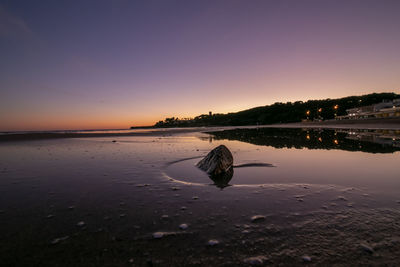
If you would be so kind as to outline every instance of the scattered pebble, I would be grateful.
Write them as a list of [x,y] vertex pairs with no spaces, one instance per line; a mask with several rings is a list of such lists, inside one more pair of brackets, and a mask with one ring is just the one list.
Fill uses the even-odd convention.
[[50,243],[54,245],[59,243],[69,238],[69,236],[63,236],[65,237],[56,238]]
[[48,219],[50,219],[54,217],[54,215],[52,214],[50,214],[45,217]]
[[77,226],[81,227],[85,226],[85,222],[83,221],[81,221],[77,223]]
[[194,200],[198,200],[200,198],[197,196],[193,196],[192,199]]
[[119,217],[122,218],[126,217],[126,214],[120,214]]
[[158,239],[162,238],[164,235],[164,233],[162,232],[157,232],[153,233],[153,238]]
[[311,262],[311,257],[307,255],[306,255],[302,256],[303,263],[304,262]]
[[184,210],[188,209],[184,206],[183,206],[179,209]]
[[170,217],[167,215],[163,215],[162,214],[161,219],[168,219]]
[[207,244],[209,246],[215,246],[219,244],[219,241],[214,239],[212,239],[208,241]]
[[364,243],[361,243],[360,246],[364,252],[366,252],[370,254],[373,254],[374,253],[374,249],[370,246]]
[[179,227],[181,230],[186,230],[188,227],[188,225],[184,223],[182,224],[180,224]]
[[255,215],[251,217],[251,220],[253,223],[265,220],[266,217],[262,215]]
[[253,257],[250,257],[243,260],[244,263],[254,266],[259,266],[263,265],[266,259],[266,257],[262,256],[257,256]]
[[69,206],[68,209],[70,210],[72,210],[76,207],[74,206]]
[[180,188],[178,187],[172,187],[171,189],[174,191],[180,190]]

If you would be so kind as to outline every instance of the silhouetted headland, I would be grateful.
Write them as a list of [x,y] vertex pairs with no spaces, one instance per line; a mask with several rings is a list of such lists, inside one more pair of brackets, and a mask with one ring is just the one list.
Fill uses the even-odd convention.
[[[382,118],[378,119],[372,123],[381,123],[390,116],[400,118],[400,95],[393,93],[374,93],[361,96],[352,96],[335,99],[315,100],[290,102],[284,103],[278,102],[271,105],[263,106],[233,113],[223,114],[214,114],[211,112],[191,118],[180,119],[176,117],[167,118],[163,121],[158,122],[153,126],[157,128],[168,127],[190,127],[213,126],[234,126],[257,125],[264,125],[305,122],[308,123],[312,122],[333,121],[332,123],[346,123],[344,119],[346,118],[349,124],[360,123],[364,120],[353,120],[360,116],[349,117],[351,110],[359,108],[362,112],[364,108],[368,110],[377,104],[384,105],[392,107],[388,102],[395,100],[398,106],[394,107],[390,114],[382,114]],[[399,121],[394,122],[399,124]]]

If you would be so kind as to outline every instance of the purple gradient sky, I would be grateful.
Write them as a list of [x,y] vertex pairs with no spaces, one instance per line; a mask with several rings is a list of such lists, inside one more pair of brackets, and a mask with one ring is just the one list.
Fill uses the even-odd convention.
[[0,130],[23,130],[113,128],[126,128],[132,125],[150,125],[168,116],[189,117],[212,111],[224,113],[279,102],[340,97],[375,92],[400,92],[400,1],[396,0],[349,0],[237,1],[233,0],[161,1],[38,1],[0,0]]

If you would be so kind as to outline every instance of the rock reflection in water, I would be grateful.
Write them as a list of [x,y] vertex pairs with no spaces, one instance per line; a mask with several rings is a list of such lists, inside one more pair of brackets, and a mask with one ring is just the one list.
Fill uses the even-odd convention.
[[370,153],[393,153],[400,150],[400,130],[351,130],[309,129],[287,128],[250,128],[242,129],[227,130],[212,132],[208,132],[214,140],[236,140],[258,145],[267,146],[271,146],[275,148],[295,148],[300,149],[304,148],[313,149],[336,149],[348,151],[360,151]]
[[231,168],[227,171],[219,174],[213,175],[209,175],[210,179],[214,182],[214,185],[221,189],[222,189],[231,185],[228,183],[230,182],[232,178],[234,173],[234,169],[232,168]]

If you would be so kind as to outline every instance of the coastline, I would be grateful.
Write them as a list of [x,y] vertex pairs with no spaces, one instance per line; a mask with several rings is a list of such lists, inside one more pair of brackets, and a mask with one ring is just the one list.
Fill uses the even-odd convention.
[[304,122],[288,123],[265,125],[224,126],[191,127],[173,128],[161,128],[133,129],[128,129],[124,132],[116,131],[89,132],[83,133],[78,131],[76,132],[53,132],[13,133],[0,135],[0,142],[24,141],[48,139],[75,138],[111,137],[142,136],[166,136],[190,133],[193,132],[203,132],[225,130],[242,128],[240,129],[251,128],[307,128],[330,129],[340,129],[391,130],[400,131],[400,118],[386,118],[384,119],[374,119],[352,120],[334,120],[318,122]]

